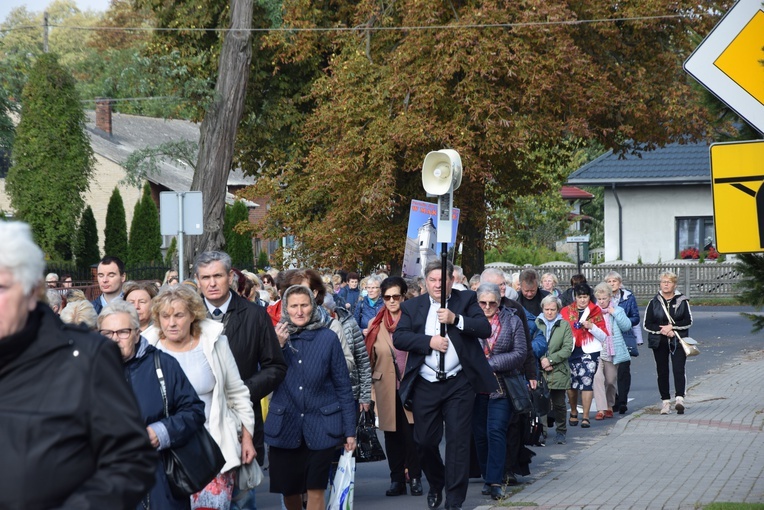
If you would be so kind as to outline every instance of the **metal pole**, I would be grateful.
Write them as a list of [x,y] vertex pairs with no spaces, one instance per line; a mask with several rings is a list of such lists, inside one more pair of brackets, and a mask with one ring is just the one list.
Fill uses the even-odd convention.
[[178,272],[179,282],[183,282],[185,279],[184,246],[184,217],[183,202],[185,193],[180,192],[175,194],[178,196],[178,261],[179,259],[178,268]]
[[[442,263],[441,280],[441,308],[446,308],[447,306],[446,284],[447,280],[447,243],[441,243],[441,259]],[[439,358],[439,369],[437,373],[437,380],[445,380],[446,376],[445,369],[445,353],[440,353]],[[440,335],[446,337],[446,323],[440,323]]]

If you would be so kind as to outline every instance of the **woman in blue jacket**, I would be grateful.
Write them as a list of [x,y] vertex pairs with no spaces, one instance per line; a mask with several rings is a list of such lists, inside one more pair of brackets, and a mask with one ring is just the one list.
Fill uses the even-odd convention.
[[288,367],[286,378],[273,393],[264,427],[265,441],[269,444],[270,476],[270,491],[284,495],[284,504],[288,510],[302,509],[302,494],[308,492],[307,510],[319,510],[324,508],[324,495],[336,447],[344,442],[345,450],[355,450],[356,408],[346,364],[337,335],[324,326],[312,292],[308,287],[293,284],[283,294],[282,320],[275,328]]
[[[125,377],[131,386],[136,397],[152,446],[160,450],[185,444],[205,423],[204,405],[176,360],[152,346],[140,334],[140,323],[136,309],[129,303],[117,298],[104,308],[98,318],[98,327],[100,334],[118,343],[122,355]],[[176,498],[172,495],[162,462],[160,457],[155,474],[156,484],[137,507],[138,510],[156,508],[171,510],[190,509],[189,497]],[[166,385],[168,416],[164,414],[164,404],[154,362],[155,354],[159,358]]]

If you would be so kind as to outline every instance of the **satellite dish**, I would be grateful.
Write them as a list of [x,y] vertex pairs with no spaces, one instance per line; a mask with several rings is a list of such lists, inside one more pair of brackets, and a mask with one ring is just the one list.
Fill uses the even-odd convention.
[[430,194],[439,196],[447,194],[460,186],[462,175],[462,165],[460,156],[455,150],[449,149],[442,149],[444,150],[435,151],[428,153],[424,161],[422,169],[422,181],[425,191]]

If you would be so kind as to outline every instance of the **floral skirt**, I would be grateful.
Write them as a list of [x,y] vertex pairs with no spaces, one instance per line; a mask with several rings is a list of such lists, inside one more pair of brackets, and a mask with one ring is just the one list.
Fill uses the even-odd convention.
[[568,360],[571,374],[571,389],[583,391],[592,391],[593,387],[594,377],[597,369],[597,365],[599,356],[598,353],[590,354],[584,353],[580,347],[576,347],[572,353]]
[[190,497],[192,510],[229,510],[235,481],[235,476],[236,470],[233,469],[225,473],[221,473],[199,492],[194,494]]

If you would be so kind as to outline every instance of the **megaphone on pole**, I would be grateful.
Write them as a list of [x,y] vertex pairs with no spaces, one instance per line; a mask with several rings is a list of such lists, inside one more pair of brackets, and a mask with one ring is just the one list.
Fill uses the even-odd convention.
[[[441,256],[442,264],[441,275],[442,289],[445,290],[445,283],[450,277],[447,273],[447,245],[451,240],[453,233],[452,211],[453,207],[453,191],[460,186],[462,175],[462,165],[460,156],[456,151],[449,149],[430,152],[426,155],[422,169],[422,181],[424,189],[427,193],[438,197],[437,242],[441,244]],[[438,380],[445,380],[447,375],[445,369],[445,353],[438,353],[439,362],[436,376]],[[447,302],[446,292],[441,292],[441,308],[446,308]],[[440,335],[446,337],[446,324],[440,323]]]
[[422,169],[422,178],[423,186],[426,192],[433,195],[440,196],[455,190],[460,186],[462,175],[462,165],[460,156],[455,150],[447,149],[436,151],[428,153],[425,158]]
[[422,182],[425,190],[429,195],[438,196],[437,242],[442,243],[451,242],[453,231],[451,218],[453,206],[453,191],[460,187],[462,176],[462,165],[460,155],[453,149],[444,149],[428,153],[425,158],[422,169]]

